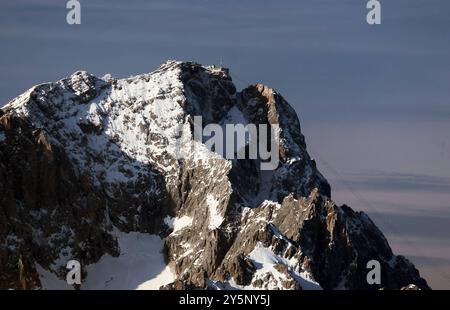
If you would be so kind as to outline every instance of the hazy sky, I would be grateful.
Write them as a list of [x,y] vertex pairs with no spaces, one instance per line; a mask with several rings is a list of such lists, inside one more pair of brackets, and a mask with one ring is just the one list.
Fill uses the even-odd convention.
[[276,89],[296,108],[310,152],[317,159],[319,168],[331,183],[333,196],[339,204],[346,203],[355,209],[367,211],[386,234],[395,252],[409,256],[433,288],[450,288],[450,0],[382,0],[382,26],[369,26],[365,21],[365,0],[295,0],[289,1],[239,0],[142,0],[138,1],[82,0],[82,24],[77,26],[66,25],[66,1],[46,0],[1,0],[0,8],[0,106],[35,84],[60,79],[81,68],[100,76],[107,73],[120,77],[151,71],[167,59],[194,60],[204,64],[218,63],[221,56],[239,89],[251,83],[262,82]]

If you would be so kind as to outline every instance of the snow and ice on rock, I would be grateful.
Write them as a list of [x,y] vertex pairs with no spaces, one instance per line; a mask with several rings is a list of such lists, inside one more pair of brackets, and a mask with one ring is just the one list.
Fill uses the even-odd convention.
[[212,194],[208,194],[207,197],[207,202],[209,213],[209,229],[213,230],[217,228],[221,225],[224,220],[223,216],[220,213],[217,207],[219,206],[219,202]]
[[169,227],[173,228],[172,234],[176,234],[180,231],[187,227],[189,227],[192,225],[193,219],[192,217],[185,215],[183,216],[178,218],[178,217],[173,218],[167,217],[165,218],[165,222]]
[[[135,180],[140,173],[148,173],[145,166],[150,164],[165,172],[170,159],[175,157],[175,143],[180,134],[180,125],[185,115],[180,103],[184,101],[183,85],[179,78],[180,72],[179,62],[169,62],[161,67],[162,70],[129,78],[107,82],[97,78],[84,71],[78,71],[67,78],[55,83],[43,84],[34,87],[8,104],[5,108],[14,110],[17,115],[30,118],[36,127],[45,129],[47,133],[65,147],[71,160],[81,171],[94,171],[97,185],[104,181],[112,183],[129,182]],[[50,115],[56,121],[49,122]]]
[[[260,243],[258,243],[255,248],[250,254],[249,257],[253,261],[257,268],[253,281],[260,279],[264,279],[269,273],[275,281],[268,283],[268,289],[274,289],[280,286],[277,282],[287,281],[289,276],[299,283],[304,290],[320,290],[321,288],[319,284],[313,280],[311,275],[305,271],[298,271],[295,265],[295,260],[289,260],[276,254],[269,248],[265,247]],[[285,274],[277,269],[276,266],[287,266]]]

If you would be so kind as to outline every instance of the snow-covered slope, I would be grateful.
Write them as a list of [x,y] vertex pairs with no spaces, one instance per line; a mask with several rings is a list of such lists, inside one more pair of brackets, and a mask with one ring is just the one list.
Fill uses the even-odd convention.
[[[164,242],[159,236],[134,232],[126,233],[117,232],[114,237],[117,237],[120,254],[117,258],[107,254],[103,255],[96,263],[86,266],[85,270],[87,275],[84,279],[80,289],[85,290],[105,290],[109,289],[116,290],[155,290],[174,281],[175,277],[169,266],[165,263],[163,254],[164,246]],[[65,279],[61,279],[41,266],[37,264],[36,269],[39,275],[40,282],[43,289],[59,290],[64,289],[73,289],[72,286],[67,285]]]
[[118,233],[118,240],[120,251],[120,257],[113,257],[106,254],[99,261],[94,264],[87,266],[86,270],[87,274],[86,278],[80,289],[157,289],[162,286],[170,283],[175,280],[175,276],[171,271],[164,261],[163,251],[164,247],[164,241],[158,236],[133,232],[127,233]]
[[[108,75],[100,79],[82,70],[60,81],[35,86],[6,105],[0,112],[0,194],[0,288],[67,288],[65,263],[73,258],[81,262],[83,273],[82,289],[122,289],[251,288],[268,289],[399,288],[413,284],[421,288],[428,288],[414,266],[403,257],[394,255],[382,234],[365,214],[353,211],[346,206],[337,207],[330,198],[330,187],[309,155],[296,113],[278,93],[269,87],[258,84],[237,92],[227,69],[209,67],[187,62],[168,61],[154,72],[118,80]],[[279,165],[274,171],[261,171],[260,160],[229,160],[194,139],[194,116],[203,116],[203,126],[214,123],[224,128],[228,124],[276,124],[280,126]],[[365,280],[367,260],[379,259],[383,270],[381,285],[370,286]]]

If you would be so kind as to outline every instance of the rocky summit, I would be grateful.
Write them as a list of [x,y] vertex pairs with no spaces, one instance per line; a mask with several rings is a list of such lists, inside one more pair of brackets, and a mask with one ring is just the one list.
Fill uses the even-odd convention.
[[[256,84],[237,92],[227,69],[203,66],[190,62],[168,61],[154,72],[123,79],[106,76],[100,79],[82,70],[60,81],[35,86],[8,103],[0,111],[0,289],[9,289],[327,289],[428,289],[427,283],[412,264],[402,256],[394,255],[386,239],[366,214],[354,211],[346,205],[338,206],[331,200],[330,186],[309,155],[296,113],[280,94],[266,85]],[[255,124],[278,124],[280,129],[279,164],[275,170],[261,171],[258,159],[228,160],[193,139],[193,116],[202,116],[204,124],[233,124],[239,121]],[[66,263],[75,259],[81,263],[82,284],[68,285]],[[369,284],[367,280],[367,263],[373,259],[380,263],[381,284]]]

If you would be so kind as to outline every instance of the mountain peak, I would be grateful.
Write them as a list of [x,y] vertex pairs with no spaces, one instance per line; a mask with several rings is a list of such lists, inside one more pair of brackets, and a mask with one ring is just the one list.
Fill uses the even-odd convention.
[[[331,199],[329,185],[309,156],[296,112],[281,95],[268,86],[257,84],[237,92],[228,69],[202,65],[192,62],[168,61],[152,72],[122,79],[107,76],[100,79],[84,71],[79,71],[60,81],[35,86],[3,107],[0,116],[0,189],[4,218],[0,218],[0,288],[46,288],[50,285],[46,279],[53,277],[56,283],[64,278],[66,261],[74,258],[87,268],[81,288],[123,288],[122,272],[108,267],[117,263],[125,267],[134,287],[171,288],[267,288],[272,289],[399,288],[413,284],[421,288],[429,288],[413,265],[404,258],[393,254],[384,236],[367,216],[344,206],[339,208]],[[203,128],[213,123],[218,128],[231,124],[279,125],[280,130],[279,163],[275,170],[263,171],[259,165],[261,159],[229,159],[194,138],[193,118],[202,116]],[[369,260],[379,260],[383,270],[382,283],[371,287],[365,280],[366,265]],[[133,267],[133,259],[139,260],[147,274],[145,279]],[[19,279],[18,259],[27,271],[27,277]],[[150,265],[141,249],[148,249],[156,263]]]

